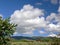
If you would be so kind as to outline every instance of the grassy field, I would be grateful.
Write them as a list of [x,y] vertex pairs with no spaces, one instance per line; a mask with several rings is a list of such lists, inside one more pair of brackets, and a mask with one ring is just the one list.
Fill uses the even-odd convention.
[[60,45],[60,43],[56,43],[48,42],[13,42],[12,45]]
[[12,39],[11,43],[13,43],[10,45],[60,45],[60,39],[53,38],[55,39],[52,40],[47,38],[41,41],[42,40],[32,40],[24,39],[18,40]]

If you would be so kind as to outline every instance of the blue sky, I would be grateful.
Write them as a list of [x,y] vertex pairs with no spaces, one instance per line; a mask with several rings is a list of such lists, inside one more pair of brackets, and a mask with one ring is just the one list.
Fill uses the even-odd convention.
[[[58,11],[60,5],[59,4],[59,0],[7,0],[3,1],[5,0],[0,0],[0,14],[4,16],[2,17],[5,18],[12,17],[10,16],[15,14],[13,13],[17,10],[19,10],[23,9],[24,5],[29,5],[35,7],[33,8],[43,9],[44,11],[44,16],[42,16],[46,19],[48,15],[49,17],[51,13],[59,14]],[[33,34],[23,34],[16,32],[18,33],[14,35],[18,35],[31,36],[46,36],[50,34],[49,31],[47,31],[43,28],[41,29],[40,29],[40,33],[41,32],[44,34],[39,33],[39,31],[38,29],[35,29],[33,32]],[[58,33],[58,31],[53,33],[53,31],[50,31],[54,34]],[[52,23],[53,24],[51,21],[49,25]],[[58,25],[60,26],[59,23]],[[45,32],[47,33],[43,33]],[[19,15],[19,14],[18,13],[18,15]],[[56,23],[56,22],[55,21],[55,23]],[[55,25],[55,24],[54,23],[54,25]],[[24,30],[23,29],[23,31],[24,31]]]
[[[50,0],[46,1],[42,0],[9,0],[3,1],[5,0],[0,0],[0,13],[4,15],[5,15],[4,18],[8,17],[16,10],[21,9],[24,5],[29,4],[33,5],[35,7],[46,10],[48,13],[48,14],[52,12],[57,12],[58,6],[59,8],[59,3],[55,4],[57,5],[51,4]],[[36,3],[42,3],[42,5],[38,4]],[[8,12],[8,13],[7,14],[7,12]]]

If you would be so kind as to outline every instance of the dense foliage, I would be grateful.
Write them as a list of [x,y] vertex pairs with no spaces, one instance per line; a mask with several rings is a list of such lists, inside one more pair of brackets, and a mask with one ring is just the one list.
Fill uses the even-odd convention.
[[16,25],[10,23],[9,20],[10,19],[2,19],[2,17],[0,17],[0,45],[8,45],[8,44],[10,40],[10,36],[14,33]]

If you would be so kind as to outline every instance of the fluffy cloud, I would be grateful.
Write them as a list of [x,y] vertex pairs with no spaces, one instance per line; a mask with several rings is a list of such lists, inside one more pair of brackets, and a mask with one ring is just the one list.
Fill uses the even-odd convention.
[[56,14],[57,13],[51,13],[48,17],[47,15],[46,21],[51,22],[49,23],[54,23],[58,22],[59,24],[60,20],[60,13]]
[[[50,23],[48,24],[46,30],[52,31],[53,33],[53,31],[60,32],[60,13],[56,14],[57,13],[52,13],[48,16],[47,16],[46,20]],[[58,10],[59,10],[59,9],[58,8]]]
[[[60,32],[60,5],[58,9],[58,14],[54,13],[52,13],[48,16],[47,17],[46,19],[49,23],[48,27],[46,29],[50,31],[55,31]],[[54,24],[55,23],[57,24]]]
[[[34,8],[34,7],[28,4],[29,5],[24,5],[22,9],[21,10],[17,10],[11,15],[10,22],[13,23],[17,24],[18,26],[16,28],[16,32],[24,34],[33,34],[33,31],[37,29],[39,31],[41,32],[39,33],[45,33],[42,31],[40,31],[42,27],[43,28],[47,31],[54,32],[54,31],[56,32],[60,32],[60,13],[56,14],[57,13],[52,13],[48,16],[47,17],[46,19],[44,16],[44,10],[38,8]],[[53,24],[56,23],[57,22],[57,24]],[[58,8],[58,10],[59,10],[59,9]]]
[[49,24],[47,28],[45,29],[52,32],[60,32],[60,25],[53,24]]
[[[24,5],[22,9],[20,10],[16,10],[11,16],[11,20],[10,18],[11,21],[9,22],[14,23],[18,25],[16,28],[18,30],[15,30],[19,33],[24,33],[25,34],[32,33],[32,31],[36,30],[34,29],[39,29],[41,27],[45,27],[46,26],[46,22],[44,16],[43,18],[44,12],[44,11],[40,9],[36,8],[32,7],[34,6],[28,5]],[[42,18],[39,18],[40,17]]]
[[43,31],[39,31],[40,34],[45,34],[47,32]]
[[55,37],[60,38],[60,35],[57,35],[53,33],[51,33],[47,36],[50,37]]
[[50,22],[53,21],[54,21],[55,17],[56,19],[56,14],[55,13],[51,13],[50,16],[47,16],[46,20]]
[[57,35],[53,33],[52,33],[47,36],[49,37],[57,37]]

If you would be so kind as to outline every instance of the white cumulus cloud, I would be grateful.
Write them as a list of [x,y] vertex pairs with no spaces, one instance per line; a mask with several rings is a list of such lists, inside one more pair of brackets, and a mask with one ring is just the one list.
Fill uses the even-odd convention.
[[45,34],[47,32],[43,31],[39,31],[40,34]]
[[[25,34],[32,33],[32,31],[36,30],[34,29],[39,29],[41,27],[45,27],[46,26],[46,22],[44,16],[43,18],[44,12],[42,9],[35,8],[32,6],[28,4],[29,5],[24,5],[22,9],[20,10],[16,10],[11,16],[11,20],[10,18],[11,21],[9,22],[14,23],[18,25],[16,28],[18,30],[15,30],[19,33],[24,33]],[[43,16],[40,18],[38,17]]]
[[57,35],[53,33],[52,33],[47,36],[49,37],[57,37]]
[[[37,29],[38,31],[40,31],[40,33],[44,33],[43,31],[40,31],[41,30],[41,28],[44,28],[46,31],[49,31],[53,33],[55,31],[55,32],[60,32],[60,13],[57,14],[56,13],[52,13],[49,16],[47,16],[47,18],[44,17],[44,10],[38,8],[35,8],[31,5],[28,4],[28,5],[24,5],[23,8],[21,10],[17,10],[11,15],[10,22],[13,23],[17,24],[16,31],[17,33],[22,33],[22,34],[33,34],[33,31]],[[57,22],[57,24],[54,24],[55,22]],[[59,10],[59,9],[58,9]],[[54,23],[53,22],[54,22]]]
[[[53,31],[58,32],[60,32],[60,13],[56,14],[57,13],[52,13],[48,16],[47,16],[46,20],[50,23],[48,24],[46,30],[52,31],[53,33]],[[57,24],[54,24],[55,23]]]
[[49,24],[46,30],[48,30],[52,32],[57,32],[55,31],[60,32],[60,25],[53,24]]

